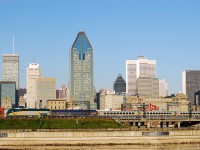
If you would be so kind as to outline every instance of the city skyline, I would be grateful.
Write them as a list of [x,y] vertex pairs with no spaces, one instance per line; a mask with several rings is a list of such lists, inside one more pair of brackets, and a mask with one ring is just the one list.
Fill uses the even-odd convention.
[[[183,1],[179,0],[171,1],[160,1],[156,0],[148,1],[112,1],[114,0],[107,1],[93,2],[89,0],[85,1],[82,8],[83,2],[79,1],[31,1],[27,2],[23,0],[17,1],[0,1],[0,54],[12,54],[12,33],[15,32],[15,54],[19,54],[20,58],[20,87],[26,87],[26,69],[29,63],[39,63],[43,71],[43,76],[49,76],[57,78],[57,88],[60,88],[63,83],[67,84],[69,81],[69,50],[76,35],[81,29],[85,31],[93,46],[94,50],[94,73],[95,79],[94,84],[97,90],[104,88],[112,89],[116,76],[120,73],[124,77],[126,76],[125,71],[125,62],[129,59],[135,59],[141,54],[148,58],[157,61],[157,77],[160,79],[164,78],[169,83],[169,94],[178,92],[182,90],[182,70],[200,70],[198,63],[200,31],[199,28],[200,22],[198,19],[200,15],[199,6],[200,2],[196,0],[188,1],[190,0]],[[2,72],[2,66],[0,70]],[[2,78],[2,74],[0,76]]]

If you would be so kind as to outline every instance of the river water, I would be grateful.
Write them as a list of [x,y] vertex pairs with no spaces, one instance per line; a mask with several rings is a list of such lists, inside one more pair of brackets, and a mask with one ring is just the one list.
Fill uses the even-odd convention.
[[152,146],[148,145],[115,145],[111,146],[103,145],[85,146],[6,146],[0,147],[0,149],[4,149],[21,150],[200,150],[200,144],[162,144],[164,145],[155,146],[157,145]]

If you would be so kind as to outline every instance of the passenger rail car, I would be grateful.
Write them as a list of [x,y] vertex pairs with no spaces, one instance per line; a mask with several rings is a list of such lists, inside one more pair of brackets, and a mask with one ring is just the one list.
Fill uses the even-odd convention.
[[199,118],[200,120],[200,111],[193,111],[189,112],[189,111],[182,112],[172,111],[141,111],[97,111],[98,116],[104,118],[122,119],[139,119],[143,118],[155,120],[159,120],[180,119],[186,119],[190,118],[197,119]]
[[51,110],[51,117],[64,117],[62,118],[67,117],[89,117],[96,116],[97,114],[96,110]]

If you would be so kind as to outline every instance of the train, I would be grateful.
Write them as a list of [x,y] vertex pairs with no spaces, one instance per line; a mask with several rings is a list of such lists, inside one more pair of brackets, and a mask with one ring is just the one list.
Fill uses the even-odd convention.
[[40,109],[34,109],[16,108],[12,108],[7,111],[6,116],[8,118],[38,118],[57,117],[63,118],[70,117],[88,117],[107,118],[111,118],[116,120],[118,119],[131,120],[131,119],[135,120],[144,118],[145,119],[158,120],[181,119],[187,119],[191,118],[196,119],[200,119],[200,111],[119,111],[111,110],[113,111],[95,110],[60,110]]
[[8,109],[8,111],[6,113],[6,117],[9,118],[48,118],[46,117],[50,116],[50,110],[48,109],[34,109],[18,108],[10,108],[12,109]]
[[106,111],[98,110],[97,113],[98,116],[100,117],[116,119],[139,119],[143,118],[155,120],[173,119],[186,119],[191,118],[196,119],[200,119],[200,111]]

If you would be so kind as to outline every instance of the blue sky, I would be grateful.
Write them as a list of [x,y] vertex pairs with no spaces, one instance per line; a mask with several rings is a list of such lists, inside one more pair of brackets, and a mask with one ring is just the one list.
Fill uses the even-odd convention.
[[[105,88],[112,89],[114,81],[120,72],[125,80],[125,61],[128,59],[136,59],[140,52],[147,58],[157,60],[157,77],[160,79],[166,79],[169,84],[169,93],[176,93],[182,90],[182,71],[191,69],[200,70],[200,64],[200,1],[198,0],[95,0],[16,0],[0,0],[0,55],[6,53],[12,53],[12,34],[14,31],[15,37],[15,50],[20,56],[20,86],[25,88],[26,80],[26,69],[29,63],[35,62],[40,64],[42,71],[42,75],[46,77],[55,77],[57,80],[57,88],[60,88],[62,83],[69,83],[69,51],[79,31],[84,29],[94,49],[94,61],[95,85],[96,89]],[[3,69],[1,63],[0,71]]]

